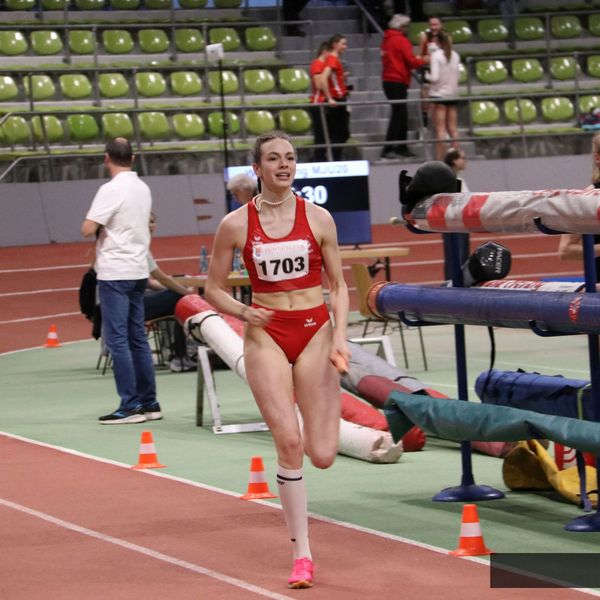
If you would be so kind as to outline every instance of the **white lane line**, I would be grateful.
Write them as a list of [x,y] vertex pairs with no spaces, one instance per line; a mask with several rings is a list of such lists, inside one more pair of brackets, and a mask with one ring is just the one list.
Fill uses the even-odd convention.
[[77,291],[80,289],[77,287],[72,287],[68,288],[63,288],[41,289],[37,289],[25,291],[15,292],[10,292],[0,293],[0,297],[6,297],[27,295],[34,294],[32,293],[39,294],[48,293]]
[[10,324],[14,323],[27,322],[39,320],[50,319],[70,316],[81,315],[81,312],[68,312],[66,313],[60,313],[38,316],[16,319],[10,320],[0,321],[0,325]]
[[286,600],[292,597],[279,594],[238,579],[181,559],[162,553],[140,545],[75,524],[34,509],[0,498],[0,504],[6,507],[37,518],[62,528],[108,543],[115,545],[130,551],[136,552],[160,561],[194,572],[259,595],[268,598],[279,600]]

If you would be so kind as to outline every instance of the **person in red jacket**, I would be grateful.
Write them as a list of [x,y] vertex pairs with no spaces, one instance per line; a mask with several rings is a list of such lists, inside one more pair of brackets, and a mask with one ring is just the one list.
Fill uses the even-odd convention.
[[[381,45],[383,90],[388,100],[406,100],[411,78],[412,70],[421,67],[426,63],[426,58],[414,56],[411,43],[406,34],[407,34],[410,19],[407,15],[395,14],[390,20]],[[415,156],[403,142],[407,137],[407,130],[408,112],[406,103],[392,104],[391,115],[386,136],[386,144],[381,154],[382,158],[392,158],[411,157]]]

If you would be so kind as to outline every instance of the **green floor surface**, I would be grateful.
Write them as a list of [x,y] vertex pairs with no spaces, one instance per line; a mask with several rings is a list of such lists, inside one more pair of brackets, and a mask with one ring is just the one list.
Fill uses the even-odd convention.
[[[50,349],[42,348],[0,356],[2,407],[0,430],[132,465],[137,462],[141,430],[152,429],[159,460],[167,466],[166,473],[241,494],[246,491],[251,455],[262,455],[274,493],[276,460],[269,433],[214,435],[209,427],[199,428],[194,424],[196,373],[173,374],[166,370],[157,370],[158,393],[166,419],[138,425],[100,426],[96,418],[118,407],[111,371],[104,376],[95,368],[99,344],[85,341]],[[339,455],[333,467],[323,472],[306,465],[310,510],[314,513],[448,549],[456,548],[460,527],[461,503],[435,503],[430,498],[441,489],[460,483],[460,452],[456,443],[430,438],[423,452],[405,453],[397,464],[376,465]],[[516,493],[506,490],[501,478],[502,460],[474,453],[473,462],[476,481],[507,491],[507,498],[478,504],[486,544],[495,552],[595,552],[600,544],[600,534],[567,533],[562,527],[571,519],[584,513],[552,493]],[[586,336],[539,338],[527,331],[496,330],[497,369],[519,369],[588,379]],[[423,328],[429,368],[425,373],[415,329],[406,332],[411,374],[443,393],[455,397],[454,342],[452,326],[436,326]],[[216,381],[224,423],[261,420],[247,387],[231,371],[217,371]],[[489,341],[485,327],[466,328],[470,386],[489,363]],[[398,333],[391,334],[399,367],[403,366]],[[360,333],[360,328],[353,328],[352,335]],[[470,399],[477,399],[471,388]]]

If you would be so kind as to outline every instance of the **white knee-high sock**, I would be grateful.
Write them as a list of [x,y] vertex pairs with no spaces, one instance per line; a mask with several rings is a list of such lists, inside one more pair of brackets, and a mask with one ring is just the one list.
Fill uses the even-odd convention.
[[286,469],[278,465],[277,474],[278,489],[284,516],[293,547],[295,559],[305,557],[312,558],[309,545],[308,536],[307,498],[305,482],[302,469],[294,470]]

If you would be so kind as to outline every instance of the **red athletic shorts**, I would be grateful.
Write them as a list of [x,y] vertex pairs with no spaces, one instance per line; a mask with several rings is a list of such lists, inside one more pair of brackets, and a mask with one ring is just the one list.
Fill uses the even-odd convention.
[[274,314],[268,324],[263,328],[284,352],[290,363],[294,364],[301,353],[313,337],[330,318],[328,310],[325,304],[308,309],[287,311],[270,309],[253,303],[253,307],[273,310]]

